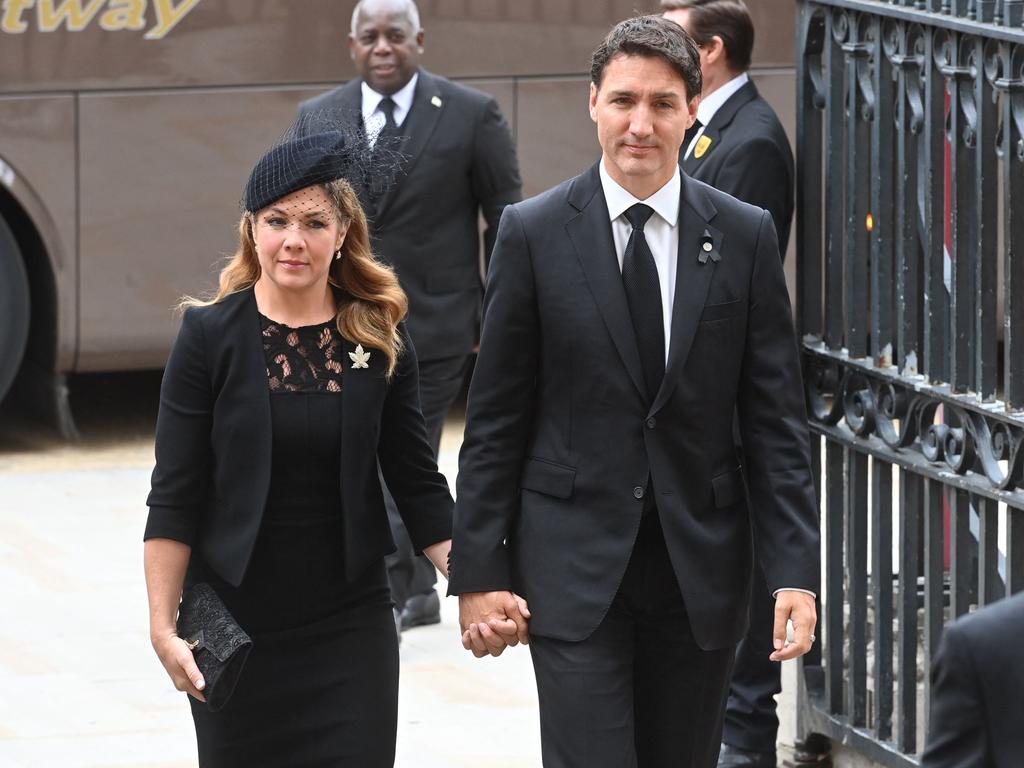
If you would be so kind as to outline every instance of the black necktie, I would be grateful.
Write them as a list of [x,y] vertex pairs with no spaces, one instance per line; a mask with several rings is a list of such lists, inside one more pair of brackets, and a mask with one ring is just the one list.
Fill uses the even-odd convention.
[[394,112],[396,104],[391,97],[385,97],[379,103],[378,108],[385,118],[385,122],[383,127],[377,137],[390,137],[398,134],[398,128],[394,116]]
[[685,156],[688,149],[691,143],[703,126],[703,124],[699,119],[695,119],[694,123],[686,130],[681,148],[681,155]]
[[649,397],[652,402],[657,393],[664,375],[665,357],[665,338],[660,283],[656,266],[644,234],[644,226],[654,211],[648,205],[636,204],[623,213],[633,228],[625,249],[622,268],[622,278]]
[[[399,129],[394,118],[394,112],[396,104],[391,97],[385,97],[379,102],[378,109],[383,115],[385,119],[384,124],[375,137],[373,147],[374,152],[381,151],[376,157],[383,155],[389,150],[393,152],[396,148],[394,139],[399,135]],[[392,180],[386,174],[380,173],[374,176],[369,185],[370,201],[375,209],[381,200],[388,183]],[[367,211],[371,218],[376,214],[372,211]]]

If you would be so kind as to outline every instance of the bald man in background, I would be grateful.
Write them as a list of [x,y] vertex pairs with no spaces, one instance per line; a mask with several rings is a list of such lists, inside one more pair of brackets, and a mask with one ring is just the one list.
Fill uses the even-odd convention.
[[[461,389],[477,339],[482,296],[480,218],[484,218],[483,257],[488,260],[503,208],[521,199],[521,181],[510,127],[493,97],[431,73],[419,66],[425,40],[418,8],[413,0],[361,0],[352,13],[349,51],[359,78],[301,104],[300,117],[335,113],[366,129],[372,140],[379,132],[405,156],[395,183],[376,197],[367,211],[376,252],[394,267],[411,304],[407,324],[419,361],[421,404],[428,434],[436,456],[445,418]],[[398,551],[388,559],[389,575],[401,629],[440,622],[440,605],[435,589],[436,571],[426,558],[415,553],[389,493],[385,496]]]

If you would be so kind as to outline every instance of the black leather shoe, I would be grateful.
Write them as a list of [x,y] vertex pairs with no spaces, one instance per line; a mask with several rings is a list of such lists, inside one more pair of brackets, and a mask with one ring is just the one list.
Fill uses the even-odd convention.
[[776,752],[767,753],[745,750],[726,744],[722,742],[718,763],[718,768],[777,768]]
[[410,596],[406,601],[401,614],[401,627],[403,631],[414,627],[437,624],[441,622],[440,611],[440,602],[437,592],[432,590],[428,593]]

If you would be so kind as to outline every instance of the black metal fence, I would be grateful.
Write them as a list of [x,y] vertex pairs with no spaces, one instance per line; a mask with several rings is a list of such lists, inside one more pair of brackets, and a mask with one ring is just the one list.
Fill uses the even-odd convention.
[[820,656],[803,664],[799,730],[829,736],[888,766],[916,765],[927,734],[928,669],[945,621],[1024,588],[1024,0],[798,0],[798,325],[801,331],[810,418],[822,503],[825,567]]

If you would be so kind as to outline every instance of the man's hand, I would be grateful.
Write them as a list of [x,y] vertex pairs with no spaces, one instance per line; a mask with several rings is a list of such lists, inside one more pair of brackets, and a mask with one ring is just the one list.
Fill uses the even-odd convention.
[[[814,595],[794,590],[780,590],[776,598],[775,615],[773,638],[775,651],[769,656],[772,661],[783,661],[796,658],[805,654],[811,649],[817,619]],[[787,620],[792,621],[794,629],[794,638],[792,642],[787,642]]]
[[529,639],[528,630],[529,610],[525,600],[509,591],[465,593],[459,596],[461,630],[463,646],[478,658],[488,655],[500,656],[507,646],[514,646],[520,643],[527,644]]

